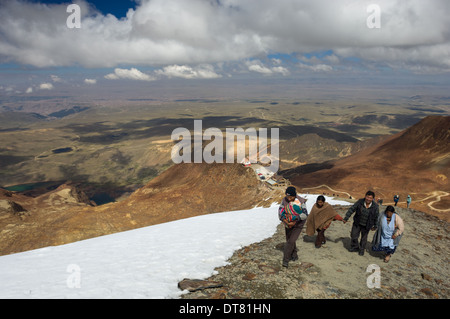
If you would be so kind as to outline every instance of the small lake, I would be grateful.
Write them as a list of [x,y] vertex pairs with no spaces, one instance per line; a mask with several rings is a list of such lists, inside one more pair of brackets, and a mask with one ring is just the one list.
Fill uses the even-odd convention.
[[7,190],[17,192],[21,192],[39,189],[45,189],[49,191],[55,189],[59,186],[63,184],[62,182],[36,182],[38,183],[33,183],[21,184],[12,186],[4,187],[3,188]]
[[73,148],[69,147],[65,147],[67,148],[61,148],[52,150],[53,153],[56,154],[65,153],[73,151]]
[[[45,193],[53,190],[57,188],[65,182],[56,182],[42,182],[22,184],[5,187],[1,187],[9,191],[18,192],[22,192],[30,196],[34,197]],[[88,198],[93,201],[98,205],[101,205],[113,202],[116,200],[108,194],[103,192],[99,192],[101,193],[96,193]]]
[[98,206],[113,202],[115,202],[115,199],[110,196],[109,194],[105,193],[96,193],[98,194],[94,194],[91,198],[90,196],[90,200],[94,201]]

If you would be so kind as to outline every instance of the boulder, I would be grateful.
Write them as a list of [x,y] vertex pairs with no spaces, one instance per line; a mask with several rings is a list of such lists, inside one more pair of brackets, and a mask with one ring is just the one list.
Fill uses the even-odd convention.
[[22,207],[22,206],[13,201],[9,200],[0,200],[0,213],[10,213],[17,214],[22,212],[26,212],[27,210]]
[[19,204],[13,201],[9,200],[0,200],[0,215],[5,214],[11,214],[19,216],[22,221],[26,216],[30,215],[28,211]]
[[178,283],[178,287],[182,290],[187,290],[191,292],[211,288],[218,288],[223,286],[220,282],[208,280],[190,279],[184,279]]

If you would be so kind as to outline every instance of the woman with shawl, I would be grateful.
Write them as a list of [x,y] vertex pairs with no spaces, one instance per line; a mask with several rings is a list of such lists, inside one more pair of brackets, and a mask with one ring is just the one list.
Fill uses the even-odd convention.
[[378,220],[378,225],[377,230],[374,235],[372,243],[372,251],[383,251],[386,253],[385,257],[384,262],[388,263],[392,255],[395,251],[399,243],[401,238],[404,231],[404,224],[402,218],[395,212],[395,208],[392,206],[387,206],[385,212],[381,214]]
[[342,221],[343,219],[333,208],[330,204],[325,202],[325,197],[321,195],[317,197],[316,202],[313,206],[309,215],[308,214],[307,223],[306,234],[309,236],[313,236],[316,231],[318,232],[315,243],[315,247],[319,248],[326,243],[325,235],[325,231],[331,224],[332,220],[338,220]]

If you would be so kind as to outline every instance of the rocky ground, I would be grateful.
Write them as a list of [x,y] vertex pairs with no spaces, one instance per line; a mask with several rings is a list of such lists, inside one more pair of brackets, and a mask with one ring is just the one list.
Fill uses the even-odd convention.
[[[450,297],[449,236],[449,226],[448,222],[412,209],[398,208],[398,212],[405,222],[405,233],[396,252],[388,263],[383,262],[384,254],[371,251],[369,246],[374,232],[370,231],[368,245],[364,256],[349,252],[351,223],[334,222],[326,232],[327,243],[324,247],[317,249],[314,244],[315,236],[307,236],[304,228],[297,242],[299,250],[299,260],[290,262],[288,269],[281,266],[282,252],[285,240],[284,227],[281,223],[272,237],[238,250],[229,260],[229,264],[216,269],[217,273],[204,281],[192,281],[186,280],[180,283],[181,290],[189,289],[194,291],[181,296],[186,299],[232,299],[237,298],[254,299],[280,299],[311,298],[332,299],[336,298],[353,299],[375,299],[379,298],[394,299],[446,299]],[[379,269],[380,287],[376,288],[376,283],[373,279],[376,275],[375,269]],[[336,207],[337,212],[343,217],[348,207]],[[368,281],[375,287],[369,289]]]

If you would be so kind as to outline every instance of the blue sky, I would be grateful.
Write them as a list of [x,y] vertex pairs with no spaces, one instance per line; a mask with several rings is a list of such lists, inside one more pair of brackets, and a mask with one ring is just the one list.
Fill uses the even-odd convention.
[[[89,2],[104,15],[111,14],[115,16],[120,19],[125,17],[129,9],[135,9],[137,3],[133,0],[91,0]],[[73,1],[64,0],[32,0],[36,3],[47,4],[69,4]]]
[[[123,0],[119,1],[89,0],[60,1],[54,0],[9,0],[0,2],[0,94],[34,94],[47,90],[54,92],[63,87],[113,86],[114,83],[149,86],[159,81],[182,80],[186,81],[201,80],[230,82],[234,79],[260,80],[266,83],[311,78],[315,81],[333,79],[339,84],[350,80],[370,83],[371,77],[388,85],[407,83],[447,83],[450,70],[450,2],[446,0],[340,0],[280,0],[275,2],[271,0]],[[66,9],[72,3],[80,7],[80,28],[69,27],[68,20],[72,16]],[[379,12],[368,10],[373,3],[378,4]],[[371,21],[379,21],[379,27],[368,26]]]

